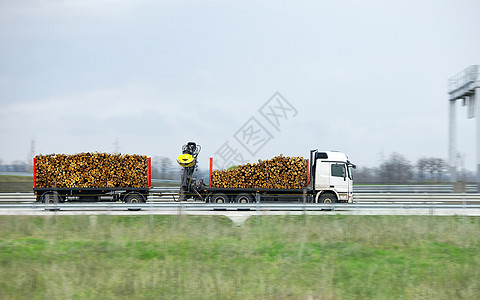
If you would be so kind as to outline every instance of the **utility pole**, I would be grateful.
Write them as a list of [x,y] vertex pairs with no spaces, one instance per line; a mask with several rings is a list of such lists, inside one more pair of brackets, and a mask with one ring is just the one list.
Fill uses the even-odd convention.
[[115,138],[115,140],[113,144],[114,146],[114,154],[120,154],[119,139],[117,138]]
[[33,159],[35,155],[35,140],[31,138],[30,149],[27,159],[27,163],[28,169],[29,172],[33,172]]

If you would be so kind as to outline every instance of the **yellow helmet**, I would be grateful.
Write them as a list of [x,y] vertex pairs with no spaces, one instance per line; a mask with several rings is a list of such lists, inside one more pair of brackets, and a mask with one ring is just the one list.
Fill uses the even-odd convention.
[[179,156],[178,155],[177,161],[180,166],[185,167],[190,167],[194,166],[195,162],[195,161],[194,157],[190,154],[183,154]]

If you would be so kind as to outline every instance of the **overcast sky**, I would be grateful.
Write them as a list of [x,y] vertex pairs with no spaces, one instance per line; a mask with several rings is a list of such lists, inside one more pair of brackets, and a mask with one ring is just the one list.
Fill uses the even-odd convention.
[[[201,166],[207,166],[209,156],[242,155],[244,160],[264,159],[277,155],[307,156],[310,149],[340,150],[346,153],[356,165],[373,167],[394,151],[402,154],[413,163],[420,157],[448,157],[448,112],[447,79],[470,65],[480,63],[480,0],[433,1],[259,1],[49,0],[0,0],[0,157],[5,162],[28,159],[31,141],[35,141],[35,154],[93,152],[114,152],[116,140],[120,152],[177,158],[185,141],[197,141],[203,148],[199,157]],[[466,109],[458,104],[458,151],[466,155],[466,168],[475,170],[475,120],[466,120]]]

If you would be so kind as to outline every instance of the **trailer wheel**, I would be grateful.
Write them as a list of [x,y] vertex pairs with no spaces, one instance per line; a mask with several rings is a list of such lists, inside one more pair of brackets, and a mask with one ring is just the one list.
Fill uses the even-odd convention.
[[320,196],[319,201],[321,203],[330,204],[337,203],[337,197],[333,194],[329,193],[325,193]]
[[125,199],[125,203],[135,203],[133,204],[144,203],[145,201],[145,200],[143,196],[139,194],[134,193],[132,194],[127,195]]
[[63,200],[61,196],[56,192],[48,192],[42,195],[42,200],[40,200],[44,203],[53,204],[57,204],[63,202]]
[[235,197],[235,203],[245,204],[253,202],[252,201],[252,196],[246,193],[241,193]]
[[214,203],[220,204],[224,204],[229,202],[229,200],[228,196],[222,193],[218,193],[218,194],[213,195],[211,202]]
[[63,201],[60,195],[56,192],[48,192],[42,195],[42,202],[47,205],[45,205],[45,210],[52,211],[58,211],[60,210],[57,206],[58,203],[63,202]]

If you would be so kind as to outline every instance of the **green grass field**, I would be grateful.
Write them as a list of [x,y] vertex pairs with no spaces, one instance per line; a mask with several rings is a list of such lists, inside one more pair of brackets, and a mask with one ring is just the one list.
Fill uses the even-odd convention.
[[241,227],[234,226],[229,219],[222,217],[168,216],[63,216],[41,217],[0,216],[0,299],[480,299],[480,219],[465,217],[342,216],[290,216],[252,217]]
[[0,175],[0,193],[26,192],[33,192],[33,176],[24,176],[4,175]]

